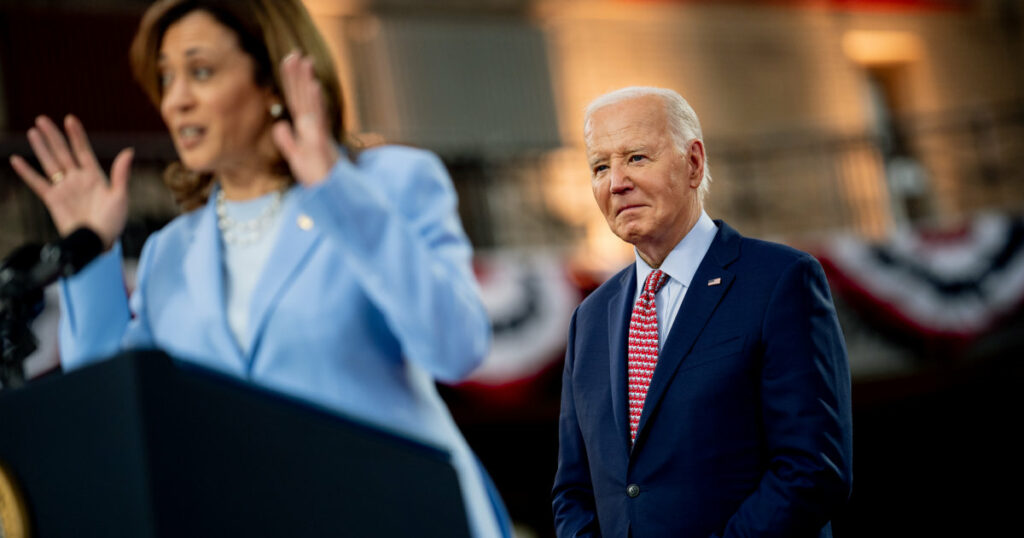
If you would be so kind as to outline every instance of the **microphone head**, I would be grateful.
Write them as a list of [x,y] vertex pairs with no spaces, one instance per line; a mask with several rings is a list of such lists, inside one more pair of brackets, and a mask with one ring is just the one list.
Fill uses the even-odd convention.
[[92,230],[82,227],[56,242],[40,246],[32,244],[19,248],[5,261],[0,269],[0,298],[8,298],[23,297],[30,293],[38,291],[60,277],[69,277],[77,272],[102,253],[103,243],[99,236]]
[[11,270],[22,271],[30,269],[39,261],[42,248],[42,244],[38,243],[27,243],[16,248],[7,255],[0,263],[0,274]]
[[[7,299],[17,297],[23,304],[36,305],[41,305],[43,298],[43,289],[34,289],[30,287],[30,272],[39,261],[43,247],[41,243],[28,243],[14,249],[9,255],[0,262],[0,300],[5,304],[0,307],[1,312],[7,307]],[[29,309],[35,311],[35,306]]]
[[[56,256],[60,262],[61,276],[69,277],[77,272],[102,253],[103,245],[101,238],[92,229],[82,227],[77,229],[56,244],[45,246],[40,254],[40,258],[46,261],[48,256]],[[56,252],[47,252],[52,247]]]

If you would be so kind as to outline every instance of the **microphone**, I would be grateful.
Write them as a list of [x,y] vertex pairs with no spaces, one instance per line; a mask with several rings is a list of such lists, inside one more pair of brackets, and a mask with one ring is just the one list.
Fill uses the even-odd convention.
[[30,244],[19,248],[0,265],[0,300],[14,299],[43,288],[60,277],[71,277],[103,252],[103,244],[101,238],[89,228],[81,227],[60,240],[42,245]]
[[83,268],[103,251],[102,241],[96,232],[82,226],[60,240],[42,245],[31,243],[19,247],[0,263],[0,382],[3,388],[16,388],[25,385],[23,362],[37,347],[37,341],[30,327],[31,320],[39,314],[43,306],[43,288],[61,276],[69,277]]

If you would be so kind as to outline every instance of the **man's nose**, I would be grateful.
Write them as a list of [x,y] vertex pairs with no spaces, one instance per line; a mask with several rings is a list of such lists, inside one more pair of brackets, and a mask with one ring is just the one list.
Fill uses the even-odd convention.
[[617,164],[612,164],[609,171],[610,177],[610,189],[613,194],[621,194],[626,192],[632,188],[633,184],[628,171],[624,166]]

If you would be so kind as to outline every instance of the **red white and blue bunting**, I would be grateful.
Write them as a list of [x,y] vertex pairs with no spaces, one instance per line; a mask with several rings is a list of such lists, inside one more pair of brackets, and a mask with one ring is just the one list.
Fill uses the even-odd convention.
[[822,262],[834,291],[865,316],[921,338],[966,342],[974,339],[993,329],[1000,321],[1019,311],[1024,302],[1024,219],[1007,215],[981,214],[956,225],[945,228],[907,228],[896,231],[883,243],[870,243],[850,235],[839,236],[812,252]]
[[492,321],[493,335],[491,351],[481,367],[470,377],[470,382],[490,388],[498,386],[528,382],[555,364],[560,364],[564,350],[568,325],[572,312],[583,297],[579,288],[571,282],[567,263],[562,255],[557,252],[504,250],[477,256],[474,263],[484,305]]

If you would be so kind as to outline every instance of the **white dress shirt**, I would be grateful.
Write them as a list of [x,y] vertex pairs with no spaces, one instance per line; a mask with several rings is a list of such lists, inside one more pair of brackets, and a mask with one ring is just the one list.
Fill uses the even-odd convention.
[[[655,296],[658,321],[659,352],[674,322],[686,292],[698,267],[709,249],[719,228],[703,210],[700,217],[693,227],[665,258],[659,268],[670,277]],[[634,305],[639,297],[648,276],[654,269],[647,264],[635,250],[635,260],[637,277],[634,298]]]

